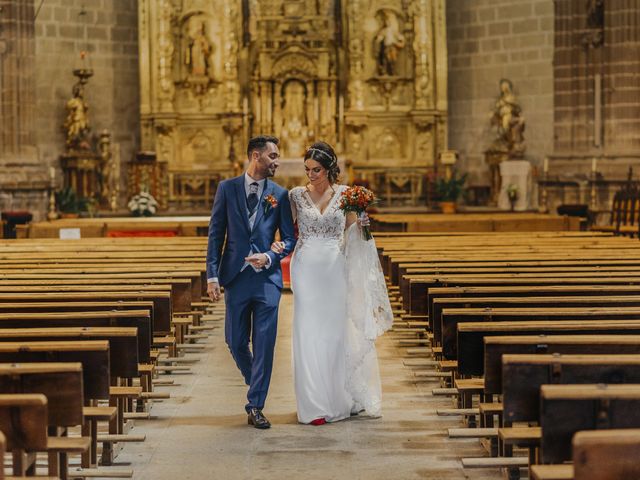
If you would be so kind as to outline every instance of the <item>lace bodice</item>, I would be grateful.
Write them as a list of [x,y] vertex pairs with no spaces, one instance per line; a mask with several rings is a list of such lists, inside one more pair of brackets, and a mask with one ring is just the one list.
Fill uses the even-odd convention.
[[339,209],[340,197],[347,187],[343,185],[334,186],[336,192],[328,204],[323,213],[321,213],[314,203],[305,187],[295,187],[289,193],[291,203],[294,207],[297,218],[299,236],[298,243],[303,242],[311,238],[317,238],[333,240],[343,243],[346,220],[344,213]]

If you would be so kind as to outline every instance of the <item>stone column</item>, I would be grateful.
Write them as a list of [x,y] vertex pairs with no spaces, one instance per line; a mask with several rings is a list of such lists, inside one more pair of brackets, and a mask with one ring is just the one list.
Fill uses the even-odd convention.
[[34,7],[32,0],[0,0],[0,144],[0,159],[25,163],[37,163],[34,129],[35,91],[34,77],[35,53]]
[[0,210],[30,210],[34,215],[34,220],[43,219],[47,209],[47,189],[50,185],[48,171],[44,166],[39,165],[34,131],[35,121],[35,14],[33,0],[0,0]]

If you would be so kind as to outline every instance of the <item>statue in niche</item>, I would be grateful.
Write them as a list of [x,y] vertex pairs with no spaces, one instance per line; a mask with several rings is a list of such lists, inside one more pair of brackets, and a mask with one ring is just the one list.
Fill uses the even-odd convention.
[[73,87],[73,95],[71,99],[67,101],[66,105],[67,115],[64,124],[67,134],[66,145],[70,148],[76,148],[89,149],[89,144],[87,138],[90,131],[88,116],[88,105],[84,98],[84,89],[82,83],[78,82]]
[[604,28],[605,24],[604,19],[604,0],[587,0],[586,4],[587,14],[587,19],[586,32],[583,34],[582,43],[586,48],[597,48],[602,46],[604,42]]
[[189,75],[193,77],[207,77],[210,73],[210,56],[213,50],[213,47],[206,36],[205,21],[200,19],[196,27],[188,37],[188,43],[185,54],[185,63],[188,69]]
[[404,36],[400,30],[399,21],[396,13],[388,9],[383,9],[378,12],[377,16],[381,23],[381,27],[374,39],[374,51],[376,58],[377,69],[378,75],[385,76],[383,75],[392,76],[397,75],[397,61],[400,50],[405,47],[406,41]]
[[511,81],[507,79],[500,79],[500,95],[495,104],[491,117],[491,123],[497,127],[497,134],[489,150],[496,152],[506,153],[509,157],[513,158],[520,157],[524,154],[525,148],[523,133],[525,128],[525,122],[524,118],[521,114],[522,110],[513,92],[513,86]]
[[283,93],[282,112],[282,130],[281,137],[283,141],[283,147],[285,152],[288,157],[294,157],[303,155],[305,150],[305,146],[309,138],[305,111],[306,97],[306,92],[303,84],[298,81],[290,81],[285,85]]

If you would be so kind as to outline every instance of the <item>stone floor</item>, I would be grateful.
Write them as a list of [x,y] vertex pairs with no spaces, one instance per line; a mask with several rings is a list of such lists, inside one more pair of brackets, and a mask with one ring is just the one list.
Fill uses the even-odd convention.
[[246,389],[224,343],[222,326],[214,330],[203,353],[190,355],[201,358],[190,374],[172,375],[177,385],[161,388],[171,392],[172,399],[154,403],[151,420],[139,421],[132,433],[147,435],[146,441],[139,444],[128,444],[117,458],[118,466],[134,468],[134,478],[142,480],[201,479],[257,480],[262,479],[444,479],[499,479],[501,474],[496,470],[463,470],[459,458],[484,455],[477,440],[449,440],[445,428],[459,426],[456,418],[436,416],[435,408],[451,406],[449,398],[433,398],[429,392],[437,383],[416,383],[410,368],[403,365],[403,354],[392,332],[381,338],[378,345],[384,396],[384,418],[375,420],[355,417],[346,421],[320,427],[297,425],[291,365],[291,335],[292,297],[287,293],[282,301],[275,365],[266,412],[273,425],[269,431],[261,431],[248,427],[243,409]]

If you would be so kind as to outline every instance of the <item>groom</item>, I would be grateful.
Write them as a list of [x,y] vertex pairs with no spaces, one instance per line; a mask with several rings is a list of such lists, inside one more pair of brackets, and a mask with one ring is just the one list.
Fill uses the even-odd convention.
[[[293,250],[295,243],[293,220],[287,190],[270,181],[279,165],[278,138],[270,136],[258,136],[250,139],[247,151],[249,165],[244,175],[220,182],[216,193],[209,227],[207,261],[208,295],[215,302],[221,297],[220,286],[224,287],[226,304],[225,337],[229,349],[249,388],[246,408],[249,424],[261,429],[270,428],[270,424],[262,412],[267,395],[272,369],[277,327],[278,307],[283,286],[280,261]],[[280,255],[270,250],[277,229],[286,247]],[[252,345],[249,349],[250,337]]]

